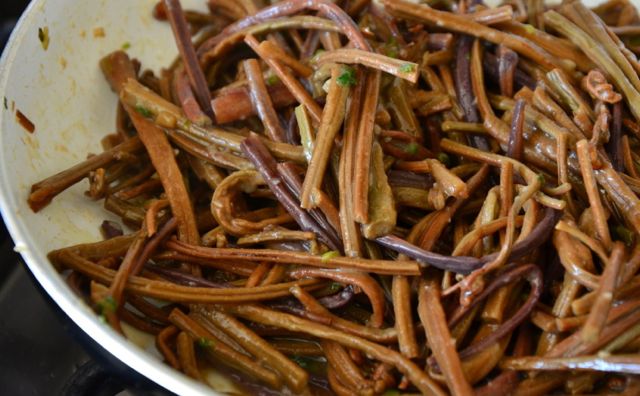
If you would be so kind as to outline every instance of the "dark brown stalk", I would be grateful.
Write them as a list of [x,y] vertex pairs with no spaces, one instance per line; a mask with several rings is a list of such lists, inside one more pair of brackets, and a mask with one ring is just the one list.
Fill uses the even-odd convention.
[[634,374],[640,374],[640,357],[634,354],[632,355],[601,356],[587,356],[564,358],[524,357],[514,358],[507,358],[501,362],[501,367],[516,370],[528,370],[579,371],[597,371],[612,372]]
[[605,146],[613,168],[618,172],[622,172],[624,169],[624,159],[622,147],[622,114],[623,104],[620,101],[612,106],[612,121],[610,131],[610,137],[608,142]]
[[392,283],[392,298],[394,313],[396,321],[395,326],[398,336],[399,351],[407,358],[414,358],[420,355],[419,348],[417,343],[413,320],[410,282],[408,278],[403,276],[394,276]]
[[362,393],[368,393],[373,392],[373,381],[366,379],[357,365],[353,361],[343,346],[335,342],[327,340],[323,340],[321,343],[322,348],[329,364],[335,371],[340,380],[351,388],[357,390]]
[[372,153],[374,134],[375,114],[378,104],[378,100],[380,88],[381,73],[377,71],[370,71],[366,73],[366,81],[364,91],[364,98],[360,115],[360,121],[356,143],[354,149],[356,154],[354,171],[352,182],[354,183],[353,192],[353,200],[354,219],[360,223],[368,223],[369,199],[370,171],[372,159]]
[[514,83],[515,73],[517,69],[518,61],[518,54],[504,46],[498,46],[496,53],[498,61],[499,82],[501,94],[505,96],[512,97],[514,92]]
[[316,207],[323,179],[328,166],[335,137],[343,123],[346,112],[346,104],[350,89],[346,86],[341,85],[338,81],[343,69],[336,65],[331,70],[331,78],[325,106],[318,121],[320,122],[317,132],[312,155],[304,180],[300,200],[302,208],[309,209]]
[[[510,333],[527,318],[537,303],[542,293],[543,283],[542,274],[538,267],[533,264],[525,264],[527,265],[512,266],[496,277],[497,278],[481,292],[469,305],[460,307],[453,315],[449,322],[450,328],[454,325],[468,312],[470,308],[481,302],[498,289],[506,285],[524,278],[530,283],[531,289],[526,301],[514,315],[496,328],[491,334],[480,340],[473,343],[458,353],[461,359],[471,356],[480,352]],[[429,363],[434,364],[433,359]]]
[[298,223],[303,230],[315,232],[321,240],[334,250],[342,251],[342,243],[334,237],[336,236],[328,233],[304,210],[300,206],[297,200],[286,187],[285,183],[277,170],[277,164],[275,160],[261,141],[253,136],[245,139],[242,144],[242,148],[245,154],[255,165],[262,175],[271,190],[285,208]]
[[205,126],[211,125],[212,121],[207,114],[203,112],[191,88],[189,78],[183,67],[179,67],[174,71],[173,88],[175,95],[179,102],[188,119],[198,125]]
[[134,137],[112,148],[97,155],[91,156],[86,160],[72,167],[33,185],[28,200],[28,204],[33,211],[37,212],[49,204],[61,192],[89,176],[90,172],[103,168],[116,161],[126,155],[135,153],[143,147],[142,143],[139,138]]
[[[167,301],[185,303],[227,303],[250,302],[280,298],[289,295],[289,288],[297,284],[306,287],[316,287],[320,284],[315,280],[303,280],[295,282],[287,282],[269,286],[262,286],[251,288],[226,288],[220,289],[205,287],[197,287],[181,286],[174,283],[153,280],[137,276],[130,276],[124,290],[143,296]],[[116,271],[102,267],[91,262],[71,251],[63,250],[50,253],[51,260],[59,265],[68,267],[86,275],[100,283],[111,284],[116,275]]]
[[524,149],[524,131],[523,133],[525,118],[525,114],[526,100],[518,99],[514,108],[512,115],[511,127],[509,137],[507,153],[507,156],[521,162]]
[[[478,123],[480,120],[477,110],[472,86],[470,70],[470,56],[472,45],[474,40],[472,36],[462,35],[459,39],[456,47],[455,70],[454,75],[455,79],[456,95],[462,109],[465,115],[465,121],[472,123]],[[472,144],[477,148],[486,152],[489,148],[486,138],[476,135],[472,135],[470,139]]]
[[178,221],[178,234],[180,239],[188,243],[199,244],[200,238],[190,197],[186,188],[181,172],[175,159],[173,150],[165,134],[160,128],[133,109],[127,108],[129,114],[141,139],[148,151],[152,162],[161,180],[171,206],[173,215]]
[[459,356],[456,351],[455,342],[452,338],[447,325],[444,311],[441,304],[439,285],[435,280],[421,282],[419,290],[419,295],[418,312],[426,334],[427,340],[435,358],[446,379],[449,388],[454,395],[473,395],[473,391],[464,374]]
[[[257,114],[251,102],[251,96],[248,84],[230,88],[222,89],[216,94],[211,102],[211,106],[215,114],[216,120],[219,124],[223,124],[244,119]],[[275,108],[279,109],[293,104],[297,101],[283,83],[279,82],[266,88]]]
[[190,245],[178,241],[172,240],[165,244],[168,248],[191,257],[215,260],[241,260],[255,262],[267,261],[277,263],[294,264],[337,269],[352,269],[381,274],[406,275],[416,275],[420,273],[418,264],[410,261],[375,260],[335,256],[330,254],[323,257],[297,252],[266,249],[213,248],[208,248]]
[[[333,238],[340,239],[340,223],[338,211],[333,203],[327,194],[321,191],[318,198],[318,207],[310,210],[309,213],[327,233],[334,234]],[[303,182],[296,166],[290,162],[278,163],[278,170],[282,176],[291,192],[296,196],[300,196]]]
[[266,134],[274,141],[281,142],[285,142],[285,133],[267,90],[267,87],[263,78],[262,71],[257,60],[253,59],[249,59],[243,62],[243,69],[246,75],[250,90],[250,95],[254,110],[258,115],[263,123]]
[[344,346],[359,350],[379,361],[393,365],[402,373],[425,395],[445,395],[440,386],[416,365],[396,351],[379,345],[356,336],[351,335],[311,321],[252,305],[242,305],[240,306],[226,306],[225,309],[238,316],[254,322],[312,335],[319,338],[332,340]]
[[[477,269],[494,260],[498,253],[493,253],[481,258],[477,258],[468,256],[446,256],[436,253],[424,250],[396,236],[388,235],[388,236],[377,238],[376,242],[383,246],[396,251],[414,259],[423,264],[427,264],[445,270],[463,274],[467,274]],[[524,256],[541,245],[549,238],[555,224],[559,221],[561,212],[547,207],[543,219],[537,223],[532,232],[524,239],[515,243],[509,257],[508,261],[514,261]]]
[[[434,183],[433,177],[429,174],[425,174],[417,173],[420,171],[395,170],[391,169],[387,174],[389,185],[393,187],[411,187],[426,190],[430,189]],[[405,163],[400,166],[406,165],[413,164],[411,163]]]
[[605,327],[608,315],[613,303],[613,294],[614,290],[617,285],[618,278],[624,257],[624,245],[620,242],[615,242],[612,249],[610,260],[603,272],[600,278],[600,283],[598,287],[596,297],[588,317],[582,328],[581,333],[584,342],[593,342],[598,338],[603,328]]
[[244,38],[245,43],[264,61],[265,61],[272,70],[284,84],[300,104],[304,104],[307,109],[314,119],[317,121],[321,120],[322,110],[320,107],[300,82],[284,65],[277,60],[269,56],[269,55],[254,36],[250,34]]
[[232,367],[241,371],[253,378],[265,383],[275,389],[279,389],[282,385],[282,381],[281,377],[272,371],[263,367],[258,364],[250,357],[234,350],[229,346],[191,318],[176,308],[172,312],[169,318],[175,326],[186,332],[201,345],[204,353],[209,354],[217,358],[216,360],[228,366]]
[[312,278],[323,278],[328,279],[345,284],[349,284],[360,289],[366,294],[370,301],[373,312],[368,324],[373,327],[379,328],[383,325],[385,308],[384,292],[378,283],[372,277],[367,274],[362,272],[303,267],[290,271],[290,276],[295,279]]
[[221,39],[221,37],[225,37],[248,27],[280,17],[284,17],[299,13],[305,9],[318,11],[324,16],[330,19],[340,26],[342,31],[357,48],[365,50],[371,50],[369,43],[365,40],[357,26],[349,16],[339,7],[332,3],[320,0],[287,0],[262,9],[258,13],[246,17],[228,26],[218,35],[208,40],[200,47],[198,51],[201,55],[208,50],[214,47]]
[[140,272],[147,262],[154,254],[158,248],[168,237],[174,233],[178,226],[177,218],[173,217],[163,225],[159,231],[151,237],[148,240],[139,256],[137,258],[131,270],[131,275],[138,275]]
[[187,332],[181,331],[177,337],[177,355],[183,372],[192,378],[202,381],[202,377],[198,368],[195,352],[193,339]]
[[301,392],[306,388],[309,375],[299,366],[287,358],[266,341],[255,333],[241,322],[235,318],[223,312],[198,306],[196,310],[204,317],[218,327],[245,349],[256,357],[260,363],[268,366],[276,370],[290,388],[295,392]]
[[191,34],[183,11],[179,0],[164,0],[164,4],[167,11],[167,15],[172,27],[175,39],[187,74],[192,87],[195,91],[195,95],[201,108],[210,118],[214,119],[214,114],[211,108],[211,97],[208,85],[198,60],[195,49],[191,40]]
[[156,347],[162,355],[167,363],[171,366],[176,369],[180,369],[180,364],[173,350],[169,345],[169,339],[173,338],[179,331],[175,326],[171,325],[164,328],[161,332],[156,335],[155,343]]
[[323,297],[318,299],[318,302],[326,308],[329,309],[337,309],[345,306],[353,298],[354,294],[354,288],[350,285],[348,285],[339,292],[333,295]]
[[[483,63],[484,71],[491,80],[498,84],[500,83],[499,62],[497,56],[489,52],[487,52],[483,58]],[[535,89],[537,83],[534,77],[529,75],[519,68],[516,68],[514,72],[514,88],[516,89],[524,87],[527,87],[531,89]]]
[[486,40],[495,44],[502,44],[541,65],[544,69],[549,70],[563,66],[560,61],[534,43],[524,38],[509,34],[486,26],[468,19],[462,15],[455,14],[437,10],[426,5],[418,5],[402,0],[384,0],[384,6],[396,15],[407,16],[441,27],[461,33],[471,35]]

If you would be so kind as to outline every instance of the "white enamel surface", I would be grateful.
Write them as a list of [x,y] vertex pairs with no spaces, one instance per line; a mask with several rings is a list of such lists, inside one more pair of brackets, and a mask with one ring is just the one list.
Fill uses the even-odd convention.
[[[0,62],[0,209],[16,245],[32,272],[44,288],[70,317],[99,343],[125,363],[175,393],[197,395],[214,394],[208,388],[187,378],[131,344],[100,322],[92,311],[74,295],[48,262],[46,253],[55,248],[99,239],[98,225],[108,216],[101,206],[85,197],[87,182],[82,182],[62,194],[38,214],[34,214],[26,204],[29,188],[34,183],[84,159],[88,152],[100,152],[99,139],[114,130],[116,98],[105,83],[98,66],[98,59],[130,42],[129,53],[141,60],[144,67],[158,68],[169,64],[177,52],[168,24],[155,21],[150,14],[156,0],[34,0],[13,34]],[[13,102],[36,126],[35,134],[28,134],[16,121],[12,106]],[[50,47],[45,52],[38,39],[38,27],[49,27]],[[205,0],[182,0],[184,8],[203,8]],[[95,29],[104,29],[104,37],[96,37]],[[5,97],[9,108],[1,105]]]

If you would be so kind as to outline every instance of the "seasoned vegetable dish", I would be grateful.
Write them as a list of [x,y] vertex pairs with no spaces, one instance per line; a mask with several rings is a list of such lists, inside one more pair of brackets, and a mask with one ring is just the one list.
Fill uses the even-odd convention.
[[640,17],[629,0],[610,0],[592,9],[575,0],[547,6],[542,0],[511,0],[492,8],[478,1],[336,0],[208,0],[209,13],[183,10],[179,0],[163,0],[149,13],[172,28],[180,56],[156,74],[121,49],[105,56],[99,66],[119,99],[115,132],[103,137],[103,152],[32,186],[28,201],[34,212],[45,208],[61,191],[88,178],[87,197],[122,219],[101,224],[104,240],[55,250],[48,257],[75,291],[117,332],[133,327],[151,335],[166,364],[207,383],[206,369],[213,368],[235,384],[233,394],[446,395],[640,394],[640,386],[640,90]]

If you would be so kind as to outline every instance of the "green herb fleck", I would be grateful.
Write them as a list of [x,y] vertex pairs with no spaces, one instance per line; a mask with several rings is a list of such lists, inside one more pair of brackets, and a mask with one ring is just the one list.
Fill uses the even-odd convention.
[[451,163],[451,159],[450,158],[446,153],[442,152],[441,152],[437,155],[437,159],[443,164],[447,167],[449,167]]
[[142,105],[138,104],[135,108],[138,113],[147,118],[149,118],[153,116],[153,112],[147,108]]
[[302,357],[297,355],[295,355],[291,357],[291,361],[292,360],[302,368],[307,368],[309,364],[308,365],[308,361]]
[[404,151],[408,154],[412,155],[416,155],[417,154],[419,149],[419,145],[415,142],[408,143],[405,147]]
[[633,232],[627,228],[621,225],[618,225],[613,228],[614,238],[625,243],[629,247],[633,245],[635,238],[635,236]]
[[399,390],[395,389],[388,389],[381,395],[384,396],[398,396],[401,394]]
[[276,75],[272,75],[267,78],[266,83],[268,86],[272,86],[276,84],[280,81],[278,76]]
[[539,182],[541,186],[545,186],[546,182],[546,180],[544,174],[540,173],[538,173],[537,176]]
[[329,290],[332,294],[333,293],[340,291],[343,287],[343,286],[341,283],[337,282],[332,282],[330,286],[329,285]]
[[42,28],[38,28],[38,37],[44,50],[46,51],[48,49],[50,41],[49,31],[48,27],[44,27]]
[[214,345],[213,341],[207,338],[202,337],[198,339],[197,343],[199,347],[206,349],[210,348]]
[[629,45],[635,47],[640,46],[640,36],[634,36],[628,39],[628,41]]
[[384,48],[384,52],[386,56],[394,58],[398,58],[399,54],[399,48],[398,43],[395,37],[391,37],[391,39],[385,44]]
[[126,51],[127,50],[130,48],[131,48],[131,46],[130,42],[127,42],[123,43],[123,44],[121,48]]
[[115,312],[117,308],[117,303],[115,299],[111,296],[107,296],[99,302],[98,301],[98,306],[100,310],[101,315],[107,315],[107,314]]
[[328,251],[321,256],[321,259],[322,263],[325,263],[334,258],[340,256],[340,253],[337,251]]
[[352,67],[345,66],[342,71],[340,75],[337,79],[337,83],[342,86],[346,87],[355,85],[357,82],[355,69],[351,68]]
[[523,26],[526,32],[530,34],[535,34],[536,32],[536,28],[533,26],[529,24],[524,24]]
[[107,320],[105,316],[104,315],[100,315],[99,314],[98,319],[101,323],[105,323],[106,325],[107,321]]
[[402,73],[411,73],[415,71],[415,64],[407,63],[405,63],[400,66],[399,71]]

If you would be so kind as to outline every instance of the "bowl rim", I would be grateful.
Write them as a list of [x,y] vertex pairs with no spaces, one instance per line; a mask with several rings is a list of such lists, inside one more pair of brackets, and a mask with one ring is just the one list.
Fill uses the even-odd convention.
[[[18,252],[40,285],[69,318],[90,337],[116,358],[134,370],[170,391],[182,395],[200,395],[204,396],[219,395],[215,391],[203,384],[195,381],[142,350],[100,321],[95,313],[74,294],[48,260],[45,253],[36,250],[27,225],[22,219],[10,193],[13,187],[7,176],[7,167],[0,167],[0,212],[15,245],[14,250]],[[9,70],[14,64],[21,42],[30,31],[37,15],[37,10],[41,9],[48,0],[32,0],[18,20],[0,57],[0,95],[5,94],[9,78]],[[4,121],[4,117],[13,115],[12,111],[0,111],[0,126]],[[0,149],[0,164],[5,163],[6,159],[4,152]],[[0,135],[0,144],[2,139],[3,130]]]

